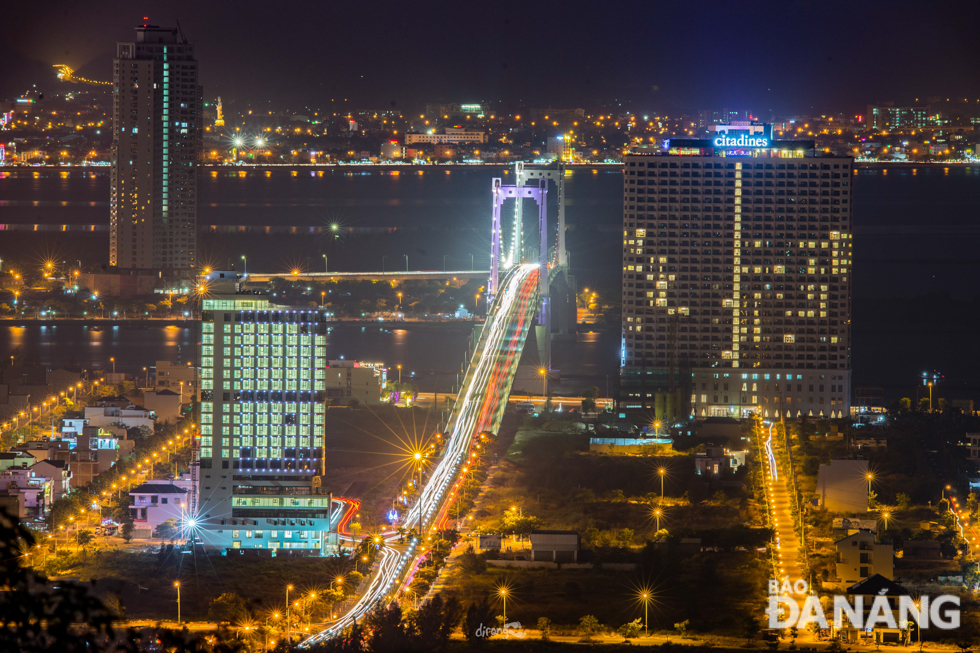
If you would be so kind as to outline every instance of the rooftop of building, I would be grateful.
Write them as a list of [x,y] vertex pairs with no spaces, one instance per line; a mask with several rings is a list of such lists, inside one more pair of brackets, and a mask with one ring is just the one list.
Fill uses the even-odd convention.
[[189,491],[187,489],[171,484],[161,482],[157,483],[144,483],[131,490],[129,494],[183,494]]
[[875,574],[861,581],[852,586],[847,589],[847,594],[852,595],[877,596],[905,596],[909,595],[908,589],[886,578],[880,574]]

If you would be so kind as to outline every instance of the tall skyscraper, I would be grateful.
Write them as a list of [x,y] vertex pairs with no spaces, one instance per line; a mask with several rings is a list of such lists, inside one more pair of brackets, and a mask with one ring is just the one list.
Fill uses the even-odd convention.
[[197,223],[197,169],[201,144],[202,89],[198,84],[198,67],[193,48],[177,29],[163,29],[145,24],[136,28],[136,42],[118,42],[114,69],[113,136],[110,209],[110,265],[130,269],[155,269],[174,276],[190,273],[195,267]]
[[325,553],[331,546],[330,528],[331,496],[322,485],[327,355],[325,314],[314,310],[294,310],[270,304],[267,294],[239,290],[236,272],[211,272],[206,283],[209,293],[202,305],[201,386],[202,390],[198,480],[200,501],[195,518],[205,545],[214,548],[304,549]]
[[709,139],[672,139],[663,148],[635,149],[625,157],[623,263],[623,326],[620,401],[623,407],[684,415],[740,417],[756,410],[766,417],[839,416],[849,413],[853,160],[819,156],[812,141],[774,141],[769,125],[750,124],[738,126],[718,125]]

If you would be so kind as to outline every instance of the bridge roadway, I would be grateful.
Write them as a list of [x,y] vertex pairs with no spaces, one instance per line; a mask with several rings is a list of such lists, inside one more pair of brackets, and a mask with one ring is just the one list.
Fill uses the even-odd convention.
[[[443,528],[448,517],[448,509],[455,497],[454,486],[466,472],[465,465],[476,436],[485,431],[496,432],[499,427],[527,335],[538,309],[538,265],[527,264],[513,269],[502,284],[503,290],[493,302],[459,396],[454,406],[442,457],[432,470],[422,490],[422,498],[405,516],[405,525],[418,524],[420,509],[423,513],[424,531],[430,532]],[[397,536],[390,533],[381,552],[368,589],[343,617],[327,624],[324,630],[306,639],[302,646],[329,639],[339,634],[356,619],[360,619],[377,604],[394,599],[401,587],[408,584],[425,555],[425,547],[416,539],[406,546],[396,546]]]
[[276,278],[313,281],[366,280],[379,281],[430,280],[437,279],[441,280],[458,278],[467,279],[474,277],[487,278],[491,272],[484,270],[456,271],[423,271],[349,272],[309,272],[297,271],[277,273],[250,273],[245,278],[245,282],[266,283]]

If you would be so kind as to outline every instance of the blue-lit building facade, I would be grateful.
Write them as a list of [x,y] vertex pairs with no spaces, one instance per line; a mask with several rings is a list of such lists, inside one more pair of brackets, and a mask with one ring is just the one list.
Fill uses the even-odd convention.
[[267,295],[240,290],[235,272],[213,272],[207,282],[208,297],[202,301],[201,382],[201,414],[198,479],[200,503],[195,513],[205,547],[234,550],[241,549],[305,550],[309,554],[324,554],[335,541],[330,527],[331,497],[320,484],[324,465],[325,377],[327,364],[325,314],[315,310],[296,310],[271,304]]
[[767,418],[838,417],[850,414],[850,333],[852,254],[853,160],[815,153],[813,141],[774,141],[769,124],[716,125],[705,139],[670,139],[659,147],[634,149],[625,156],[623,246],[623,323],[619,407],[661,414],[666,403],[677,417],[744,416],[753,411]]

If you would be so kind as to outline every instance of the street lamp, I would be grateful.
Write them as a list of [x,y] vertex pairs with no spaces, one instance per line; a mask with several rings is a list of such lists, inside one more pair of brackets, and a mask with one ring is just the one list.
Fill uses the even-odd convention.
[[504,621],[506,624],[506,610],[507,588],[500,588],[499,593],[503,600],[503,613]]
[[401,373],[402,365],[400,364],[397,365],[398,373],[398,377],[399,385],[401,382]]
[[654,510],[654,514],[656,518],[657,522],[657,530],[659,533],[660,527],[660,518],[662,514],[662,509],[658,508]]
[[645,610],[644,621],[644,636],[647,637],[648,635],[648,609],[650,598],[651,598],[649,592],[645,591],[640,593],[640,598],[644,605]]
[[115,361],[114,357],[111,357],[110,360],[112,364],[113,370],[113,374],[117,373],[116,372]]
[[322,254],[322,258],[324,259],[325,269],[325,273],[329,272],[328,267],[328,255],[326,254]]
[[886,512],[885,511],[882,515],[882,516],[884,523],[884,530],[887,531],[887,528],[888,520],[890,517],[890,513]]
[[868,473],[866,477],[868,481],[868,486],[869,488],[868,493],[870,497],[870,495],[872,491],[872,487],[871,484],[873,479],[873,475],[872,473]]
[[419,541],[421,542],[423,531],[424,492],[422,485],[422,456],[421,452],[415,452],[413,456],[416,462],[418,468],[419,480],[418,488],[420,497],[419,498]]
[[291,631],[290,610],[289,595],[289,591],[293,589],[293,585],[286,585],[286,599],[287,613],[286,617],[287,623],[287,628],[286,637],[287,643],[291,641]]
[[547,395],[547,370],[544,368],[539,368],[539,375],[541,375],[543,383],[543,394],[542,396],[544,401],[546,401]]
[[175,580],[174,586],[177,590],[177,597],[178,617],[177,621],[179,625],[181,622],[181,616],[180,607],[181,609],[180,600],[180,582]]
[[244,254],[243,256],[242,254],[241,259],[243,262],[243,276],[247,277],[247,258]]
[[661,499],[662,504],[664,500],[664,481],[666,470],[662,467],[658,469],[658,473],[660,477],[662,494]]

